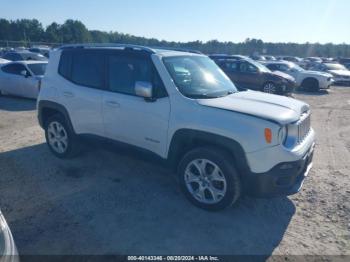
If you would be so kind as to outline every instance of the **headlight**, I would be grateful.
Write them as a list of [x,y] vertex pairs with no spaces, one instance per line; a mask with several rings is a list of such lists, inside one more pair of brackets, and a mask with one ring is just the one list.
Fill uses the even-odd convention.
[[287,135],[288,131],[286,126],[284,126],[279,130],[278,139],[279,143],[283,145],[283,143],[284,145],[287,137]]
[[293,148],[296,144],[298,140],[298,127],[299,126],[291,124],[293,125],[288,125],[287,130],[287,136],[284,145],[288,148]]

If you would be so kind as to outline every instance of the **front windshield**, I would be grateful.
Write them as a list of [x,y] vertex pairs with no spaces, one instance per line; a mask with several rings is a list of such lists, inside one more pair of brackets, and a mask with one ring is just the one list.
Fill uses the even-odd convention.
[[29,69],[33,72],[34,75],[44,75],[45,73],[46,68],[47,64],[48,63],[37,63],[33,64],[28,64]]
[[297,71],[299,72],[306,71],[298,65],[296,64],[292,64],[291,66],[291,70]]
[[175,84],[183,95],[192,98],[214,98],[228,95],[237,91],[236,87],[220,68],[213,61],[207,57],[201,56],[178,56],[174,57],[166,57],[162,59]]
[[346,67],[342,66],[344,65],[338,64],[325,64],[328,70],[347,70]]

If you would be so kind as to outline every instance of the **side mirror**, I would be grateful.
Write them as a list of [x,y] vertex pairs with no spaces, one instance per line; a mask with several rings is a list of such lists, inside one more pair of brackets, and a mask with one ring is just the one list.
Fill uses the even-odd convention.
[[25,70],[23,70],[19,73],[26,78],[30,76],[29,72]]
[[153,97],[153,87],[151,83],[149,82],[142,81],[139,81],[135,82],[135,94],[138,96],[142,97],[146,99],[152,99]]

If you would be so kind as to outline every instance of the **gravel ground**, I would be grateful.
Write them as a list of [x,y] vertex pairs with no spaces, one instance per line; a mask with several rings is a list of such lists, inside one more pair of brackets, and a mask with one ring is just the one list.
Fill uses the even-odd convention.
[[95,145],[77,158],[70,160],[59,160],[52,155],[45,144],[43,132],[37,124],[34,101],[0,96],[0,207],[12,230],[20,254],[214,254],[306,255],[350,255],[350,104],[350,87],[335,87],[328,92],[317,94],[298,93],[294,96],[309,103],[313,109],[312,124],[317,133],[317,146],[314,158],[314,167],[304,184],[302,191],[294,196],[269,199],[242,198],[236,207],[215,213],[203,211],[192,206],[181,194],[172,175],[154,159],[127,150],[106,145]]

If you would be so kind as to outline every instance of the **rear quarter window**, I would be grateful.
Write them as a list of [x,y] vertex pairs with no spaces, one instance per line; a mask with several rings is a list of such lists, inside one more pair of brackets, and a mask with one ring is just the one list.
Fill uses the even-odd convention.
[[79,53],[75,53],[72,60],[71,73],[71,79],[74,83],[88,87],[97,88],[103,88],[104,84],[104,58],[103,54],[99,53],[89,52],[83,52]]
[[72,58],[72,54],[67,52],[63,52],[61,55],[59,65],[58,73],[65,78],[69,80],[70,80],[71,74],[71,68]]

